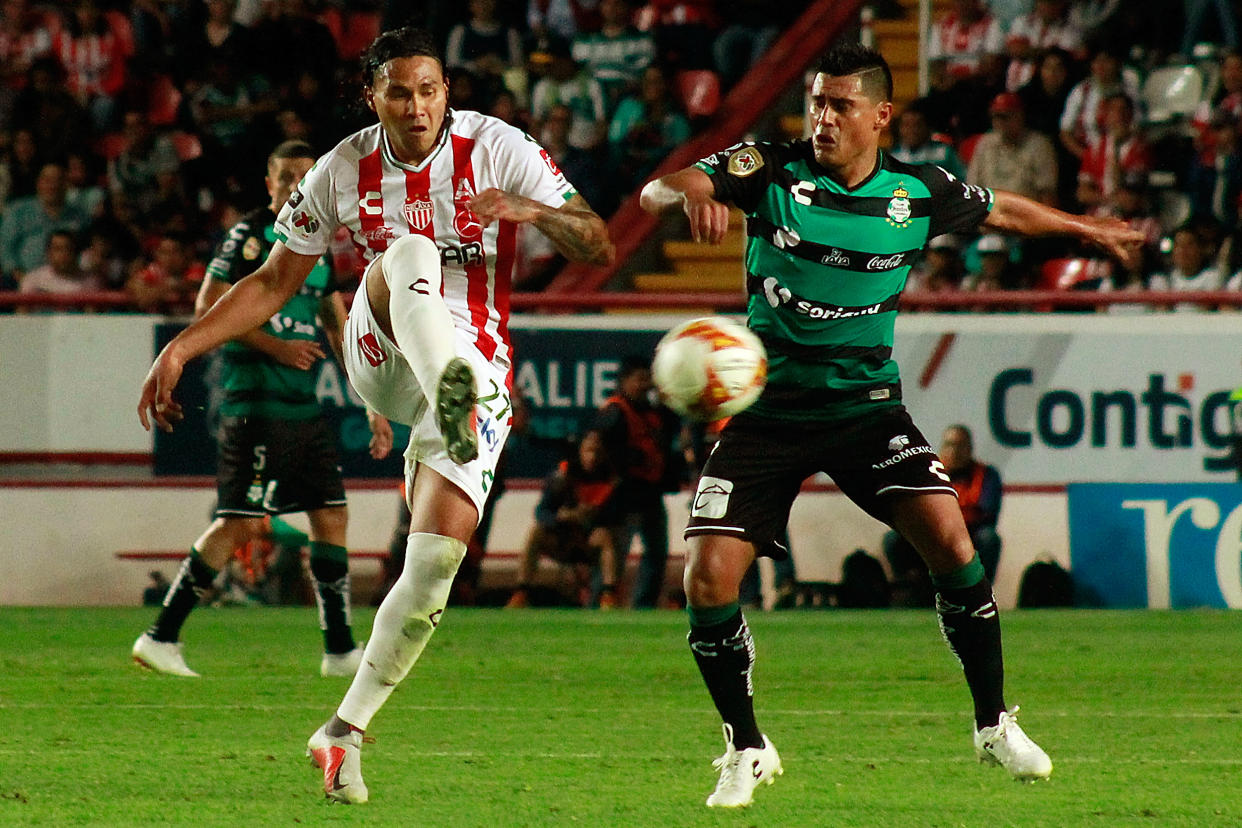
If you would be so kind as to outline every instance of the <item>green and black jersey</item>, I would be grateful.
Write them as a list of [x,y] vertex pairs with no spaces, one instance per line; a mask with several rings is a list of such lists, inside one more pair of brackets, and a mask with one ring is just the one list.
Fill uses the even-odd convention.
[[[315,394],[316,373],[283,365],[268,355],[236,342],[223,345],[223,367],[221,381],[224,399],[220,413],[225,416],[245,416],[292,420],[306,419],[319,415],[320,407]],[[251,212],[235,225],[217,248],[206,272],[209,278],[232,284],[256,270],[267,258],[277,237],[274,230],[275,214],[267,207]],[[322,298],[335,289],[330,267],[325,256],[320,258],[299,291],[259,330],[282,339],[316,339],[320,328],[318,315]]]
[[763,341],[769,356],[769,381],[761,398],[748,410],[765,417],[804,421],[833,421],[852,418],[874,408],[898,405],[901,397],[899,371],[891,355],[897,306],[910,266],[931,237],[975,228],[986,219],[994,201],[992,191],[961,182],[937,166],[904,164],[880,151],[874,173],[852,190],[843,186],[815,161],[809,140],[785,144],[743,143],[701,159],[696,166],[711,176],[717,200],[735,205],[746,213],[747,244],[745,258],[749,326]]

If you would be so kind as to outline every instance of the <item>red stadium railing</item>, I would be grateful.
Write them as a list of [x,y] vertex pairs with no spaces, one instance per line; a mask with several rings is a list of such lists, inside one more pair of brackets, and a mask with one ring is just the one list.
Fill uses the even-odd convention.
[[[1030,311],[1103,309],[1112,306],[1145,306],[1161,310],[1173,305],[1194,305],[1212,309],[1242,308],[1242,292],[1224,291],[1165,292],[1117,292],[1026,290],[1018,291],[925,293],[909,291],[902,296],[902,311]],[[604,292],[582,293],[515,293],[510,297],[513,310],[558,312],[632,309],[646,311],[701,309],[720,311],[739,311],[745,308],[747,296],[739,292],[619,293]],[[132,299],[124,292],[105,291],[70,295],[0,292],[0,308],[23,308],[37,310],[75,310],[79,309],[132,310]]]

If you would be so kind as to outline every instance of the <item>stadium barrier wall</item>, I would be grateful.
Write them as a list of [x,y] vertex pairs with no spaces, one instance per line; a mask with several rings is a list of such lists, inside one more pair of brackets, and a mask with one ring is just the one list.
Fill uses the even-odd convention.
[[[1126,525],[1175,526],[1164,542],[1157,531],[1128,532],[1129,544],[1166,542],[1169,561],[1181,556],[1184,529],[1209,523],[1215,509],[1215,561],[1195,551],[1192,570],[1212,573],[1213,588],[1159,597],[1146,571],[1138,578],[1149,585],[1140,606],[1234,605],[1242,600],[1224,531],[1237,520],[1235,504],[1178,487],[1233,482],[1226,449],[1229,432],[1228,392],[1239,384],[1242,331],[1235,314],[1101,314],[909,315],[899,320],[896,355],[903,367],[905,400],[934,446],[943,427],[959,421],[973,428],[979,457],[998,466],[1008,487],[1000,528],[1006,547],[996,588],[1002,605],[1013,605],[1022,568],[1044,556],[1077,566],[1090,556],[1071,561],[1070,516],[1077,490],[1065,484],[1173,486],[1166,494],[1121,498],[1167,504],[1112,509]],[[205,525],[214,491],[207,480],[168,478],[131,482],[74,474],[70,480],[18,479],[0,467],[0,509],[6,517],[0,562],[13,576],[0,583],[0,604],[132,603],[147,569],[115,554],[125,550],[184,550]],[[70,315],[0,316],[0,384],[7,398],[0,410],[0,461],[151,462],[152,438],[135,422],[136,393],[154,352],[153,335],[161,317]],[[533,422],[554,439],[607,395],[619,358],[687,315],[522,316],[514,318],[515,339],[537,343],[518,353],[515,381],[531,401]],[[883,529],[818,481],[795,506],[790,532],[802,579],[836,580],[842,558],[856,547],[877,550]],[[351,490],[351,547],[364,551],[386,547],[396,499],[386,485]],[[537,492],[519,486],[499,501],[492,547],[514,553],[526,533]],[[1135,605],[1134,574],[1144,567],[1159,577],[1158,554],[1133,549],[1122,557],[1131,587],[1100,598],[1111,605]],[[683,548],[679,531],[685,519],[685,496],[669,496],[674,555]],[[1188,582],[1179,563],[1170,576],[1175,585]]]

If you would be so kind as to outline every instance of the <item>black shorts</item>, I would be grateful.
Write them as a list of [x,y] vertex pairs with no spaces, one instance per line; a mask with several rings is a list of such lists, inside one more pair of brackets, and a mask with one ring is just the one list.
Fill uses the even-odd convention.
[[905,408],[897,406],[846,424],[803,423],[779,421],[742,414],[729,421],[708,459],[694,496],[686,537],[707,534],[731,535],[754,543],[758,554],[781,559],[789,555],[783,541],[792,504],[806,478],[824,471],[851,500],[880,521],[889,523],[889,497],[900,493],[921,492],[955,493],[937,455],[913,422]]
[[217,517],[261,517],[265,515],[307,511],[345,505],[346,501],[335,440],[324,421],[319,417],[303,420],[285,420],[241,417],[224,417],[220,426],[217,480]]

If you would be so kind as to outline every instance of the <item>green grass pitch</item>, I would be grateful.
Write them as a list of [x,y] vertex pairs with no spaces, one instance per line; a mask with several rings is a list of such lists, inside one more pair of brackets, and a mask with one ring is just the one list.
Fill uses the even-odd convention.
[[[716,778],[710,762],[722,752],[719,724],[686,647],[682,613],[450,609],[420,664],[373,721],[362,762],[372,801],[366,806],[346,807],[324,800],[318,774],[303,756],[305,739],[333,710],[349,682],[317,677],[318,634],[312,609],[200,609],[186,626],[187,660],[205,677],[187,681],[139,671],[129,660],[129,645],[152,617],[152,610],[2,608],[0,660],[0,825],[241,825],[343,824],[445,826],[1188,826],[1242,826],[1242,614],[1225,612],[1013,611],[1004,616],[1009,703],[1022,705],[1021,723],[1055,760],[1052,780],[1027,786],[973,760],[967,690],[929,611],[797,611],[749,614],[758,649],[756,680],[760,724],[780,750],[786,773],[742,812],[711,812],[702,805]],[[371,615],[360,611],[355,626],[368,630]]]

